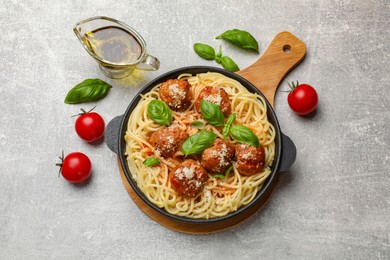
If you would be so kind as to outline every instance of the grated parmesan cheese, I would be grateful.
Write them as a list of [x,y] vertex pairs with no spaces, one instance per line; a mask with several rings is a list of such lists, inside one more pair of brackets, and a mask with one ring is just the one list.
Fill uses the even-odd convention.
[[210,102],[214,103],[218,105],[221,105],[222,99],[222,95],[221,97],[220,93],[216,94],[210,95],[204,98],[206,100]]
[[166,149],[170,149],[174,147],[175,143],[173,138],[172,136],[168,136],[167,138],[167,142]]
[[153,150],[154,154],[159,157],[161,157],[161,151],[156,148],[154,149]]
[[195,171],[195,167],[193,166],[189,167],[179,168],[175,171],[175,174],[178,178],[180,180],[186,179],[190,179],[194,178]]
[[244,159],[254,158],[253,157],[255,156],[251,153],[250,152],[243,154],[240,156]]
[[171,96],[176,102],[177,103],[186,98],[186,92],[180,89],[178,84],[173,84],[168,87],[168,88],[171,92]]
[[193,166],[189,167],[191,168],[185,167],[183,168],[183,172],[185,177],[188,179],[192,179],[194,176],[195,171],[195,167]]
[[204,195],[207,203],[208,202],[212,199],[212,196],[210,190],[206,189],[205,188]]
[[211,155],[215,158],[217,158],[219,154],[217,150],[212,150]]
[[188,183],[189,185],[194,187],[198,188],[202,186],[202,183],[200,181],[196,180],[190,180]]
[[221,145],[222,149],[221,149],[219,154],[220,164],[221,166],[225,166],[229,165],[229,162],[225,159],[229,157],[229,152],[227,148],[226,144],[223,144]]

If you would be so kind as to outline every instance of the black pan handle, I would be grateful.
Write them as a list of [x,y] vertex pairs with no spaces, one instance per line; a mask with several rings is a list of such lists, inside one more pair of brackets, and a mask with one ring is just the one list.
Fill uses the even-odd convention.
[[292,140],[287,136],[282,133],[282,146],[281,163],[279,171],[282,172],[286,171],[292,166],[295,161],[297,152],[296,147]]
[[123,115],[114,118],[109,122],[106,128],[105,133],[105,141],[110,150],[118,154],[119,152],[119,143],[120,139],[119,135],[120,127],[123,117]]

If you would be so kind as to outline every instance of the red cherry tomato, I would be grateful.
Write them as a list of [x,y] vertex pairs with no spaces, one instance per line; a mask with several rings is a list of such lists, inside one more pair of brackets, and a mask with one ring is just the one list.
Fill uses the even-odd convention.
[[307,84],[299,84],[297,81],[297,85],[293,82],[292,84],[289,83],[291,90],[288,96],[288,103],[291,109],[296,113],[300,115],[306,115],[310,113],[316,109],[318,102],[318,97],[317,93],[313,87]]
[[80,138],[88,142],[92,142],[97,140],[101,138],[104,134],[105,128],[105,124],[104,120],[98,113],[94,112],[88,112],[82,111],[85,113],[80,114],[75,123],[75,128],[76,132]]
[[61,171],[63,177],[68,181],[72,183],[79,183],[85,181],[91,174],[92,169],[92,165],[90,160],[85,154],[78,152],[75,152],[68,154],[63,160],[63,156],[62,159],[61,157],[62,163],[56,165],[61,166],[60,172]]

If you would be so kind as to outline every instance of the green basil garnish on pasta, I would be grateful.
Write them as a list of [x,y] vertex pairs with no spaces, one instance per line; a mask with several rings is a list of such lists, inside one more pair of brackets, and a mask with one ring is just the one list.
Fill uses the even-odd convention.
[[64,101],[67,104],[75,104],[89,102],[97,101],[103,98],[107,95],[109,91],[112,86],[102,80],[98,79],[86,79],[72,88],[68,93]]
[[253,131],[246,127],[241,125],[232,125],[230,129],[230,132],[233,138],[237,141],[241,143],[247,144],[257,147],[261,146],[258,138],[254,133]]
[[148,115],[151,119],[161,125],[166,125],[166,126],[170,125],[170,124],[172,120],[172,112],[171,110],[166,103],[159,100],[152,100],[148,105],[147,109]]
[[259,52],[258,43],[254,37],[248,32],[243,30],[235,29],[234,29],[226,31],[215,38],[218,39],[223,39],[230,42],[235,45],[241,48],[248,49],[252,49],[258,52]]
[[183,154],[187,155],[194,154],[199,154],[203,152],[203,151],[211,146],[217,137],[215,133],[211,132],[212,131],[203,130],[189,137],[183,144],[181,149],[183,153]]
[[146,158],[143,163],[145,166],[150,167],[154,166],[159,164],[160,162],[158,158],[150,157],[148,158]]
[[214,175],[215,178],[218,178],[223,179],[223,178],[227,179],[227,176],[228,178],[230,172],[233,168],[232,164],[227,170],[226,169],[225,175],[219,174]]
[[190,123],[191,127],[198,129],[204,129],[205,125],[203,122],[199,121],[194,121]]
[[222,131],[222,134],[225,140],[228,139],[231,126],[234,121],[235,121],[236,117],[236,113],[231,114],[227,119],[226,122]]
[[204,119],[209,123],[214,126],[223,126],[224,124],[224,116],[219,106],[213,103],[206,100],[201,100],[200,105],[201,113]]

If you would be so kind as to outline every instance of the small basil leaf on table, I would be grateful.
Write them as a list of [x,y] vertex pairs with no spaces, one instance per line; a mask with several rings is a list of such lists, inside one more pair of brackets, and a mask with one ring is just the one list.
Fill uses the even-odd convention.
[[161,125],[166,125],[166,126],[170,125],[170,124],[172,120],[172,112],[171,110],[166,103],[159,100],[152,100],[148,105],[147,109],[148,115],[151,119]]
[[203,122],[199,121],[194,121],[189,124],[194,128],[199,129],[204,129],[205,126]]
[[159,164],[160,162],[158,158],[150,157],[148,158],[146,158],[143,163],[145,166],[150,167],[154,166]]
[[206,44],[199,43],[195,43],[194,46],[194,51],[201,57],[207,60],[214,60],[215,56],[215,52],[214,48]]
[[87,102],[97,101],[103,98],[108,94],[109,90],[112,86],[102,80],[98,79],[86,79],[72,88],[68,93],[64,101],[67,104],[75,104]]
[[239,67],[238,66],[231,58],[227,56],[223,56],[221,59],[221,65],[227,70],[231,72],[234,72],[239,71]]
[[232,125],[230,129],[230,132],[234,139],[239,142],[242,143],[247,144],[257,147],[261,146],[257,136],[255,135],[253,131],[246,127],[241,125]]
[[222,134],[225,140],[228,139],[229,134],[232,123],[235,121],[236,117],[236,113],[234,113],[230,115],[229,116],[226,121],[226,122],[222,131]]
[[197,133],[191,136],[183,143],[182,148],[181,147],[182,151],[185,155],[195,154],[199,154],[211,146],[217,137],[216,134],[210,131],[205,130]]
[[213,103],[206,100],[202,100],[200,103],[201,114],[206,121],[212,125],[217,126],[223,126],[224,124],[224,116],[219,106]]
[[241,48],[248,49],[252,49],[258,52],[259,52],[258,43],[254,37],[248,32],[243,30],[236,29],[232,29],[227,31],[220,35],[215,38],[217,39],[221,39],[221,38],[228,41],[237,46]]

